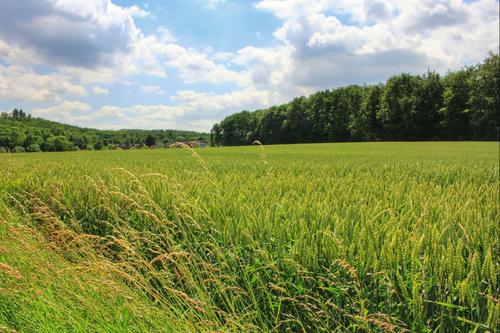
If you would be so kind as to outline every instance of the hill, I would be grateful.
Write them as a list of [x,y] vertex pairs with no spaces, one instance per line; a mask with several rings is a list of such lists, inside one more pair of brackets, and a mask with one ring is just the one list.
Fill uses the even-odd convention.
[[174,141],[209,140],[209,135],[205,133],[177,130],[145,130],[133,129],[111,130],[101,130],[89,128],[84,128],[60,123],[40,118],[35,118],[21,110],[14,109],[11,113],[1,113],[0,118],[0,151],[20,152],[86,150],[114,149],[120,147],[124,148],[161,145]]

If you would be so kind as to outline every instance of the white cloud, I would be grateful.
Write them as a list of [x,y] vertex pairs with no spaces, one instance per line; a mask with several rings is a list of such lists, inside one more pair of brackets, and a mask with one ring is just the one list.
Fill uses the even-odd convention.
[[160,86],[156,85],[142,85],[140,88],[142,92],[154,94],[160,95],[164,95],[165,93],[161,88]]
[[13,1],[9,0],[2,3],[2,10],[0,14],[0,37],[9,44],[35,50],[40,61],[57,66],[61,64],[80,67],[91,68],[112,64],[117,54],[128,53],[132,42],[140,32],[135,25],[132,16],[145,14],[144,12],[134,7],[129,8],[117,6],[109,0],[35,0]]
[[207,9],[214,10],[218,7],[217,6],[226,2],[226,0],[198,0],[198,1],[203,7]]
[[98,86],[94,86],[92,89],[93,93],[97,95],[107,95],[109,94],[109,90],[107,88],[103,88]]
[[87,123],[92,121],[93,117],[89,113],[91,106],[85,103],[78,101],[71,101],[65,100],[58,104],[49,107],[43,108],[37,108],[32,110],[31,112],[33,116],[52,120],[76,125],[83,126]]
[[[213,124],[225,116],[244,109],[251,110],[268,107],[284,101],[283,97],[276,93],[249,88],[222,94],[204,93],[187,90],[180,91],[172,97],[174,104],[170,105],[161,104],[149,105],[138,104],[126,107],[120,107],[109,105],[101,107],[97,112],[90,114],[85,126],[104,128],[177,128],[190,130],[209,131]],[[111,123],[115,125],[110,127]]]
[[132,16],[135,17],[144,18],[152,15],[151,14],[149,11],[147,11],[142,9],[134,5],[135,6],[132,6],[124,9]]
[[153,76],[166,77],[167,75],[166,68],[171,68],[176,70],[179,78],[186,83],[206,82],[211,83],[233,82],[243,85],[248,82],[247,77],[241,73],[229,69],[225,66],[212,61],[209,57],[208,53],[203,53],[191,48],[187,48],[172,42],[164,41],[153,35],[142,37],[138,40],[130,57],[125,61],[130,72],[136,73],[143,72]]
[[37,58],[36,54],[33,50],[26,48],[22,48],[12,44],[9,44],[1,39],[0,40],[0,59],[5,61],[6,63],[11,64],[27,66],[34,65],[39,62]]
[[267,107],[283,101],[283,98],[279,94],[264,90],[258,90],[254,88],[248,88],[244,89],[222,94],[202,93],[189,90],[178,91],[171,99],[178,103],[180,108],[186,111],[201,113],[208,111],[213,114],[227,113],[229,109],[234,112],[244,109],[253,109]]
[[[246,76],[210,59],[209,52],[200,52],[194,49],[181,46],[167,28],[162,26],[157,29],[157,34],[145,35],[135,26],[134,17],[145,17],[150,13],[135,6],[129,7],[117,6],[109,0],[91,0],[83,2],[76,0],[27,0],[21,2],[8,0],[0,13],[0,60],[9,65],[19,64],[26,66],[40,65],[53,72],[48,76],[55,78],[62,78],[62,83],[50,83],[46,89],[39,84],[40,91],[33,93],[28,90],[24,92],[3,82],[2,95],[3,99],[26,99],[32,101],[62,101],[67,93],[80,96],[85,94],[82,85],[121,82],[127,77],[145,75],[163,78],[174,74],[183,82],[189,84],[203,82],[215,84],[227,82],[234,82],[242,86],[249,81]],[[30,69],[32,76],[39,76],[34,70]],[[105,92],[98,89],[93,92],[99,94]],[[66,89],[53,89],[63,85]]]
[[4,66],[0,65],[0,100],[11,100],[37,102],[59,102],[66,96],[84,96],[88,93],[83,86],[72,83],[68,78],[63,75],[55,73],[42,75],[37,74],[32,70],[23,66],[18,65]]
[[[239,51],[235,61],[247,66],[255,85],[265,83],[267,79],[281,92],[296,90],[296,93],[354,83],[371,83],[384,80],[391,75],[403,72],[421,73],[429,68],[444,72],[448,69],[460,67],[466,62],[480,62],[490,50],[498,50],[499,29],[498,2],[494,0],[479,0],[468,4],[460,0],[387,1],[371,0],[264,0],[256,4],[257,8],[271,13],[283,20],[283,25],[273,34],[285,47],[269,49],[247,47]],[[287,66],[280,66],[276,59],[281,59]]]
[[33,114],[38,115],[55,115],[74,112],[75,111],[87,111],[91,109],[91,106],[85,103],[78,101],[70,101],[66,100],[51,107],[43,108],[39,108],[32,110]]

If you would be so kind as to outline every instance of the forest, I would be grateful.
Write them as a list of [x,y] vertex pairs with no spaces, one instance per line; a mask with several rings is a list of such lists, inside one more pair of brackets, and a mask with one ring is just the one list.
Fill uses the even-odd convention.
[[158,146],[177,141],[204,140],[208,141],[209,137],[207,133],[202,133],[190,131],[172,130],[144,130],[134,129],[112,130],[103,130],[84,128],[59,123],[39,118],[35,118],[21,110],[14,109],[11,113],[0,113],[0,152],[27,152],[50,151],[93,150],[124,148],[126,149]]
[[307,97],[298,97],[288,103],[262,110],[252,112],[244,111],[231,115],[213,126],[211,133],[211,141],[213,145],[242,145],[251,144],[256,140],[266,144],[391,140],[396,141],[451,140],[498,140],[499,130],[499,54],[490,53],[483,63],[464,67],[459,70],[449,72],[443,76],[433,71],[420,75],[402,74],[390,77],[384,84],[368,85],[355,85],[317,92]]

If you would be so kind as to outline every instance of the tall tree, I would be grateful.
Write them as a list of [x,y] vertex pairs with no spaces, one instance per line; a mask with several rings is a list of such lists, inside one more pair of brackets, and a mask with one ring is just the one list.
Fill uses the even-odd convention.
[[421,78],[408,74],[403,74],[391,77],[387,82],[382,97],[381,120],[382,118],[386,139],[405,140],[411,140],[416,139],[417,133],[416,125],[414,121],[416,113],[417,101],[416,90]]
[[148,136],[146,137],[144,142],[146,146],[151,147],[155,145],[156,143],[156,137],[154,135],[148,134],[150,135],[146,135]]
[[429,71],[427,73],[415,81],[416,86],[415,89],[415,112],[413,121],[415,132],[413,135],[415,139],[420,140],[436,139],[439,134],[439,124],[441,121],[441,115],[439,111],[443,105],[443,93],[444,89],[440,75],[435,72]]
[[449,72],[443,80],[444,89],[443,92],[443,107],[439,110],[442,118],[440,125],[440,134],[442,138],[457,140],[463,140],[472,138],[470,118],[469,97],[469,86],[471,71],[468,67],[454,72]]
[[473,128],[474,134],[476,138],[492,140],[498,140],[499,131],[500,107],[499,99],[500,91],[499,87],[500,83],[500,59],[499,55],[490,53],[489,57],[481,64],[475,67],[470,78],[470,92],[469,101],[471,116],[471,123]]

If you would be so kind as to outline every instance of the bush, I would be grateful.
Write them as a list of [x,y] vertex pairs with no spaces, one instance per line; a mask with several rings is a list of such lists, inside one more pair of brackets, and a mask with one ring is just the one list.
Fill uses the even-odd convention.
[[8,149],[4,147],[0,147],[0,153],[6,153],[10,151]]
[[52,136],[47,139],[47,145],[46,150],[49,151],[65,151],[72,150],[73,146],[71,142],[69,142],[65,136]]
[[30,145],[26,148],[27,153],[28,152],[40,152],[41,150],[40,151],[40,146],[37,144],[32,144]]
[[11,151],[15,153],[20,153],[25,152],[25,148],[21,146],[17,146]]
[[111,144],[109,144],[103,148],[106,150],[116,150],[118,148],[117,145]]
[[100,141],[96,142],[93,146],[94,150],[102,150],[103,146],[104,146],[102,141]]

